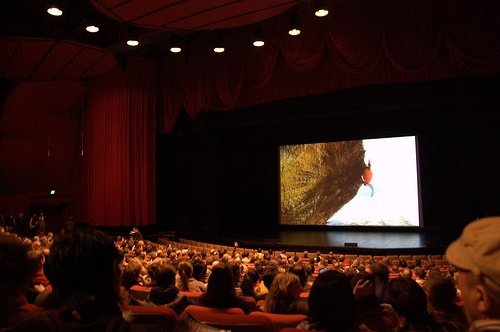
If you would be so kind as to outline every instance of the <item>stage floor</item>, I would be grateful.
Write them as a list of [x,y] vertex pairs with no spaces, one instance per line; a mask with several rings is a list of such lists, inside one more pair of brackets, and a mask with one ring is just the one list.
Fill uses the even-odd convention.
[[272,237],[260,236],[250,236],[243,238],[240,233],[238,237],[224,236],[224,240],[238,241],[241,246],[251,247],[274,248],[296,251],[309,250],[332,251],[344,253],[373,254],[404,254],[408,253],[423,254],[443,254],[449,241],[443,238],[443,236],[437,232],[426,232],[421,230],[410,232],[397,232],[365,231],[317,230],[281,230]]
[[346,243],[355,243],[358,247],[374,249],[388,249],[411,248],[421,248],[427,246],[427,240],[425,234],[415,233],[378,233],[356,232],[295,232],[285,231],[280,233],[279,242],[283,244],[306,245],[313,243],[321,246],[344,247]]

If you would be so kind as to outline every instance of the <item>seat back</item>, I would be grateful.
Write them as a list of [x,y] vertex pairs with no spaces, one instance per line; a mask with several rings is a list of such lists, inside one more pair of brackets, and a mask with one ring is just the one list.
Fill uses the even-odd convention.
[[201,292],[182,291],[181,290],[180,294],[186,296],[190,303],[194,304],[198,304],[200,303],[200,299],[203,293]]
[[188,305],[184,310],[184,312],[186,312],[196,316],[197,313],[215,313],[236,314],[244,314],[244,311],[240,308],[232,307],[234,308],[220,308],[206,307],[198,305]]
[[133,285],[129,290],[130,295],[135,299],[140,301],[144,301],[150,293],[151,287],[149,287],[138,285]]
[[44,312],[45,310],[44,308],[34,304],[30,303],[24,303],[20,308],[20,309],[32,312]]
[[191,311],[185,311],[179,319],[184,320],[184,314],[189,314],[197,320],[204,324],[223,330],[229,330],[235,332],[272,332],[276,331],[275,327],[272,321],[267,317],[242,314],[220,313],[216,312],[204,311],[195,312]]
[[273,323],[278,331],[286,327],[295,328],[298,324],[307,319],[307,316],[302,314],[280,314],[257,311],[255,311],[250,313],[251,316],[264,316],[270,319]]
[[194,331],[201,332],[213,332],[217,331],[220,332],[221,330],[201,322],[195,318],[190,314],[185,312],[181,316],[177,324],[173,330],[173,332],[190,332]]
[[176,325],[178,320],[178,317],[174,310],[168,307],[164,306],[147,306],[129,305],[122,309],[125,313],[125,315],[130,317],[132,323],[149,324],[154,325],[160,327],[164,331],[172,331]]
[[427,259],[427,255],[413,255],[412,258],[414,260],[426,261]]

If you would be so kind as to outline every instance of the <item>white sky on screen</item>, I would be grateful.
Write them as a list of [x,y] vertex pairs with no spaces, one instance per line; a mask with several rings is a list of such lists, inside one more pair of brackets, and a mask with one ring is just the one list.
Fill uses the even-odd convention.
[[366,151],[365,156],[366,165],[370,160],[373,177],[371,183],[374,189],[373,198],[371,194],[371,189],[367,186],[361,186],[356,196],[329,219],[328,225],[346,225],[363,223],[365,225],[399,225],[402,219],[410,222],[412,226],[419,226],[418,184],[416,144],[414,136],[405,137],[373,139],[362,140]]

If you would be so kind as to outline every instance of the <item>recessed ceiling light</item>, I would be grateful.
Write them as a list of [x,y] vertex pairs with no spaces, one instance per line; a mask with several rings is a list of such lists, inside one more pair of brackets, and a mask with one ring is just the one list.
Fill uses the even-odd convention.
[[223,53],[225,50],[225,48],[223,47],[216,47],[212,50],[216,53]]
[[60,8],[53,6],[52,6],[47,9],[47,13],[48,13],[53,16],[60,16],[64,13],[63,12]]
[[89,25],[87,26],[86,27],[86,31],[91,33],[95,33],[99,31],[99,27],[98,27],[94,25]]
[[134,47],[139,45],[139,41],[138,40],[134,40],[132,39],[127,41],[127,45]]
[[328,15],[329,11],[327,9],[321,8],[323,9],[319,9],[315,12],[315,16],[320,17],[324,17]]

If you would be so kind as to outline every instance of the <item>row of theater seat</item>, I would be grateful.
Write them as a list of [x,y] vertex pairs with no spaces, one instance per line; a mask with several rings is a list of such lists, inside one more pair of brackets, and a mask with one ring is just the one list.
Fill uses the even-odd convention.
[[[254,311],[249,314],[245,314],[241,308],[233,308],[221,309],[205,307],[197,305],[190,305],[184,309],[182,313],[178,316],[174,310],[166,306],[151,306],[123,305],[122,310],[125,316],[134,324],[142,324],[155,325],[165,332],[210,331],[215,331],[228,330],[238,332],[275,332],[282,331],[286,328],[294,329],[299,323],[307,319],[307,316],[299,314],[276,314],[258,311]],[[44,309],[35,305],[27,303],[21,309],[37,312],[42,312]]]
[[[252,331],[259,332],[272,332],[281,331],[285,328],[289,328],[293,329],[301,322],[308,318],[304,315],[296,314],[275,314],[258,311],[254,311],[249,314],[245,314],[240,308],[219,309],[204,307],[196,305],[189,305],[181,314],[178,318],[169,313],[169,317],[172,318],[170,322],[164,322],[160,325],[165,327],[166,332],[171,327],[173,331],[177,332],[192,331],[213,331],[227,330],[239,332],[248,332]],[[151,316],[141,321],[151,323]]]
[[[130,295],[136,300],[141,301],[145,301],[149,294],[151,287],[139,285],[133,285],[129,290]],[[200,299],[203,293],[201,292],[181,291],[180,294],[186,296],[190,303],[195,304],[200,304]],[[246,303],[250,312],[255,311],[262,303],[257,302],[253,297],[249,296],[241,296]],[[300,298],[307,298],[310,292],[305,291],[300,294]]]
[[[418,261],[424,261],[428,260],[433,261],[436,266],[441,266],[449,264],[445,255],[435,254],[423,255],[425,254],[417,254],[409,255],[411,254],[391,255],[377,255],[337,254],[333,253],[335,257],[343,256],[347,260],[351,262],[356,259],[365,260],[373,259],[375,261],[381,261],[385,260],[397,265],[400,260],[404,260],[410,263],[415,263]],[[178,248],[201,251],[202,250],[208,251],[211,250],[226,250],[230,254],[234,249],[241,254],[247,252],[255,252],[255,249],[247,248],[237,248],[216,244],[202,242],[181,238],[180,238],[178,242],[167,240],[160,240],[160,243],[166,245],[171,245]],[[288,256],[293,257],[297,256],[300,259],[304,259],[304,251],[287,251],[284,253]],[[311,258],[317,255],[313,252],[309,252],[308,257]],[[326,253],[322,253],[322,255],[326,260],[330,255]]]

